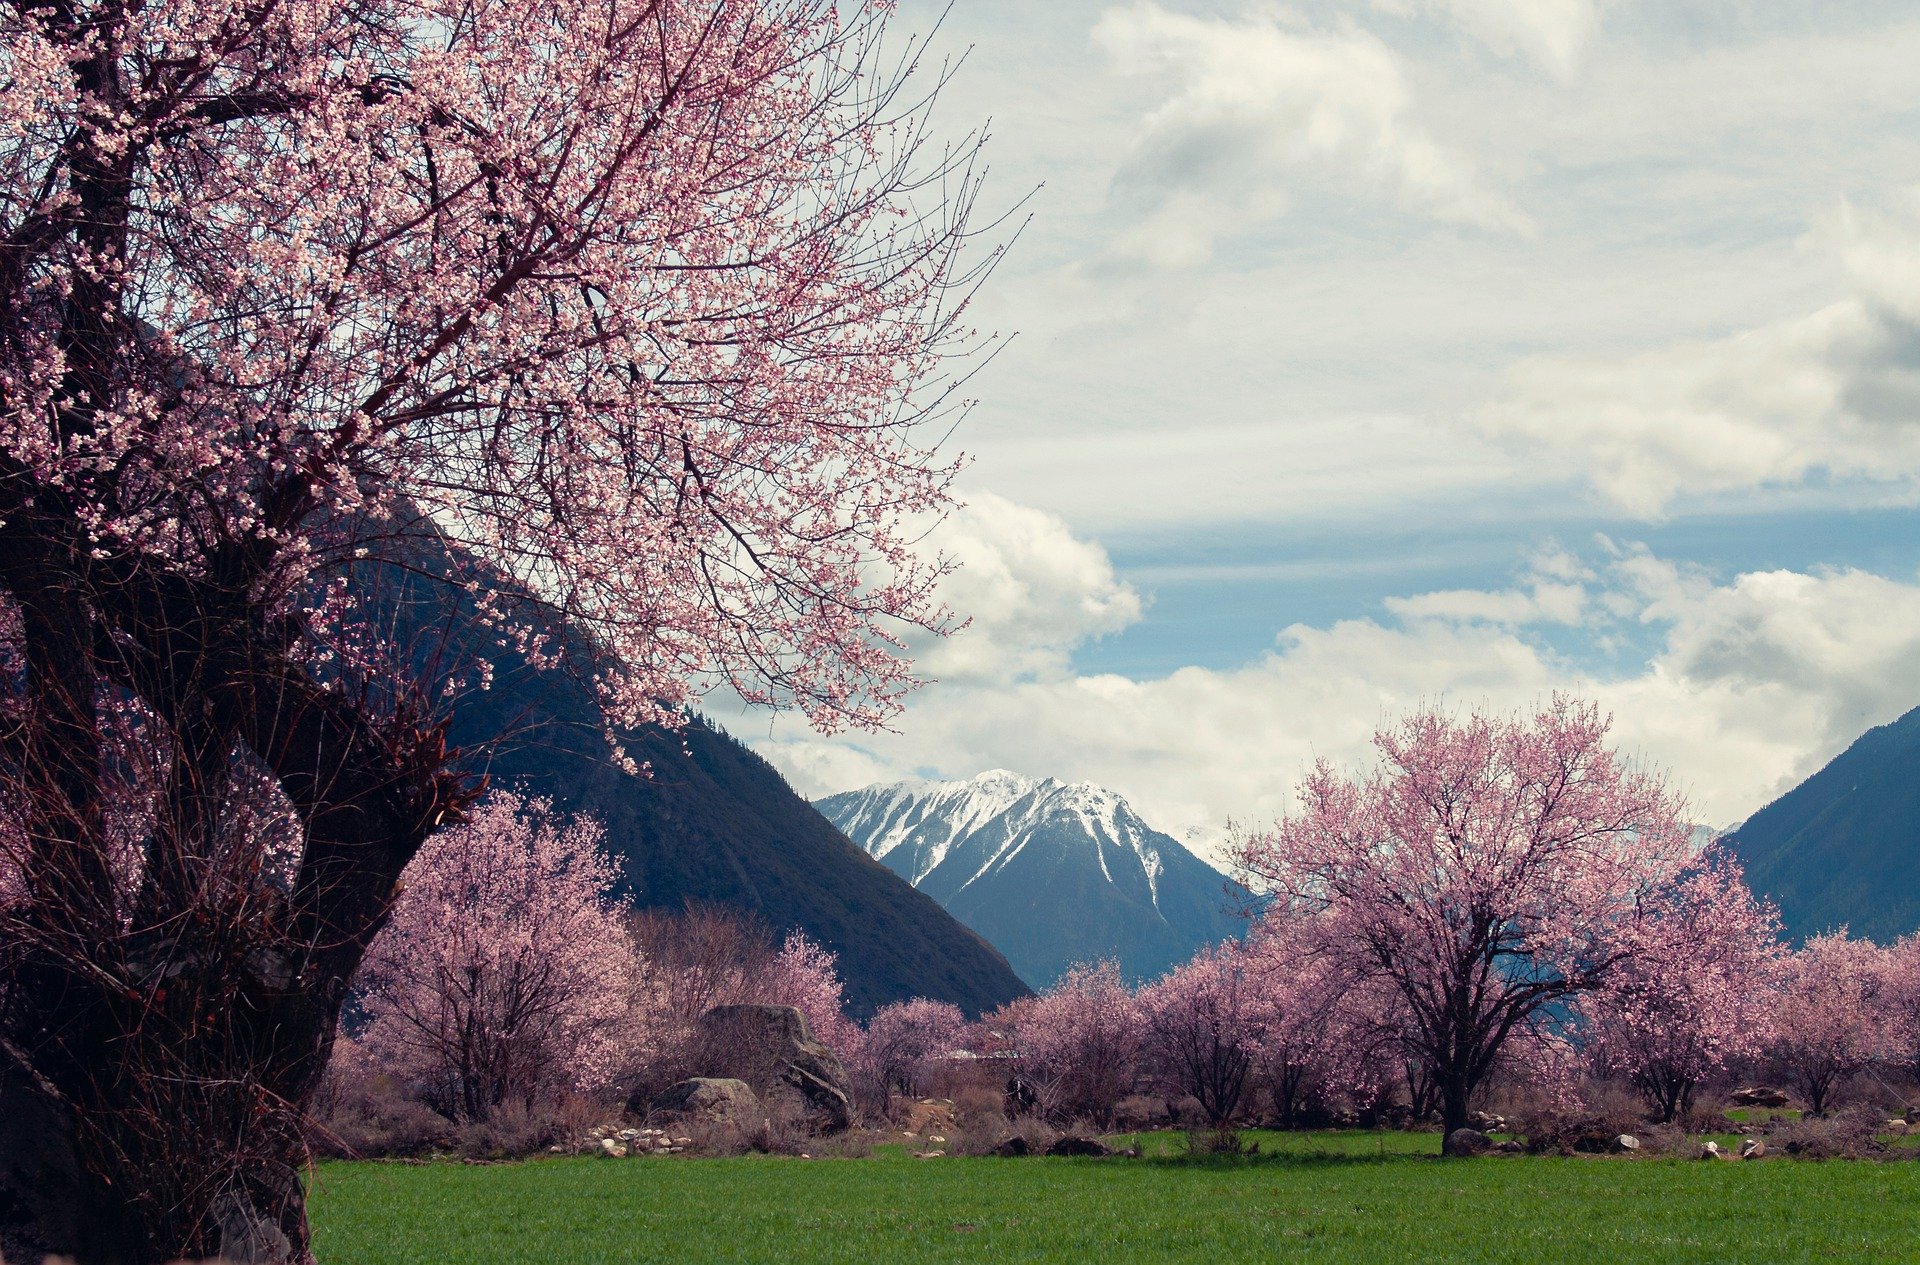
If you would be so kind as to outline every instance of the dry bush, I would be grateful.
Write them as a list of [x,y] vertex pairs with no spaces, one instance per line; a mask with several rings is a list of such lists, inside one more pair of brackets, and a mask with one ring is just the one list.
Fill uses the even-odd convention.
[[956,1124],[971,1131],[984,1128],[1003,1128],[1007,1120],[1003,1107],[1004,1094],[996,1088],[977,1085],[967,1085],[956,1090],[953,1100],[953,1113]]
[[1790,1156],[1803,1159],[1857,1159],[1879,1154],[1884,1149],[1874,1135],[1886,1116],[1878,1110],[1849,1109],[1819,1117],[1810,1117],[1779,1123],[1769,1133],[1770,1142]]
[[1582,1088],[1578,1105],[1562,1106],[1543,1097],[1517,1110],[1509,1119],[1509,1130],[1524,1137],[1528,1152],[1568,1154],[1604,1146],[1623,1133],[1638,1136],[1646,1127],[1644,1102],[1639,1096],[1609,1082],[1593,1082]]
[[463,1157],[479,1159],[505,1159],[522,1157],[541,1152],[554,1145],[571,1145],[586,1133],[596,1121],[609,1114],[605,1107],[586,1098],[571,1095],[557,1100],[537,1102],[532,1108],[514,1101],[496,1108],[487,1119],[460,1126],[455,1148]]
[[750,1123],[733,1120],[702,1120],[687,1118],[650,1119],[651,1123],[663,1128],[674,1137],[691,1139],[686,1149],[690,1153],[712,1157],[738,1156],[750,1153],[783,1155],[818,1154],[830,1141],[814,1133],[803,1113],[775,1110],[770,1103],[762,1105],[768,1108],[767,1114]]
[[806,1149],[799,1153],[816,1158],[831,1158],[852,1159],[869,1158],[872,1154],[878,1137],[873,1133],[865,1130],[854,1129],[837,1134],[818,1137],[809,1140]]
[[316,1155],[340,1158],[408,1158],[436,1152],[478,1159],[503,1159],[532,1155],[554,1144],[572,1144],[609,1111],[608,1105],[578,1094],[537,1101],[531,1108],[515,1100],[495,1108],[485,1120],[459,1124],[410,1095],[402,1083],[388,1075],[330,1075],[328,1091],[310,1117],[307,1132],[309,1145]]
[[958,1128],[950,1134],[944,1147],[950,1154],[975,1156],[991,1154],[1002,1145],[1016,1137],[1023,1138],[1032,1154],[1042,1154],[1065,1134],[1042,1117],[1023,1114],[1010,1120],[1003,1117],[998,1127]]
[[1204,1127],[1208,1124],[1205,1110],[1197,1098],[1189,1095],[1166,1101],[1165,1105],[1169,1121],[1175,1127],[1193,1129]]
[[1724,1108],[1710,1104],[1714,1100],[1698,1101],[1682,1113],[1676,1123],[1686,1133],[1697,1134],[1726,1133],[1737,1128],[1727,1115]]
[[1162,1127],[1172,1122],[1172,1115],[1164,1101],[1145,1095],[1132,1095],[1120,1100],[1115,1106],[1113,1112],[1113,1123],[1116,1130],[1127,1132],[1137,1132]]
[[407,1157],[456,1148],[460,1130],[445,1117],[404,1094],[391,1077],[376,1076],[338,1087],[329,1095],[325,1110],[310,1117],[307,1134],[310,1147],[317,1155],[340,1158]]
[[1649,1155],[1682,1158],[1697,1158],[1701,1144],[1690,1135],[1690,1131],[1676,1122],[1648,1125],[1635,1135],[1641,1143],[1643,1152]]
[[1238,1129],[1228,1126],[1207,1126],[1187,1130],[1185,1136],[1185,1152],[1191,1157],[1243,1156],[1255,1153],[1258,1147],[1253,1143],[1242,1141]]

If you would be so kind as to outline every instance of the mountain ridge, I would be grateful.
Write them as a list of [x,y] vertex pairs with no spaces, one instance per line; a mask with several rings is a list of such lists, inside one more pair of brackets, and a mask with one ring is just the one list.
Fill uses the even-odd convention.
[[1026,982],[1042,987],[1075,963],[1112,956],[1131,979],[1153,978],[1205,945],[1235,935],[1241,928],[1227,879],[1174,838],[1147,825],[1118,794],[1089,782],[1070,783],[995,769],[965,780],[901,780],[825,797],[815,803],[849,838],[998,947]]
[[1853,934],[1886,942],[1920,929],[1920,707],[1887,724],[1869,729],[1820,770],[1754,814],[1724,838],[1727,847],[1744,864],[1750,886],[1778,904],[1785,929],[1794,940],[1846,926]]

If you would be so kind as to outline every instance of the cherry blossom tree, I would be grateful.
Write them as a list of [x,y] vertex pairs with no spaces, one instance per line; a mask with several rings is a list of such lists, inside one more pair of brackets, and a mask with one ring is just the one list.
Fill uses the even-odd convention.
[[918,998],[881,1007],[870,1019],[852,1055],[852,1069],[860,1091],[876,1105],[879,1115],[887,1115],[895,1092],[917,1093],[920,1081],[931,1061],[950,1055],[960,1046],[968,1024],[963,1013],[953,1004]]
[[1210,1126],[1217,1130],[1228,1128],[1239,1110],[1260,1043],[1261,995],[1255,966],[1237,945],[1206,949],[1138,993],[1137,1004],[1145,1023],[1147,1054],[1166,1086],[1179,1095],[1191,1095],[1199,1102]]
[[1116,961],[1073,966],[1043,994],[1008,1004],[989,1019],[988,1026],[1004,1033],[1018,1059],[1019,1076],[1030,1086],[1046,1114],[1063,1118],[1086,1117],[1105,1123],[1119,1099],[1129,1093],[1140,1068],[1145,1028],[1137,1001],[1124,984]]
[[1753,898],[1738,864],[1715,849],[1700,859],[1683,883],[1665,918],[1644,929],[1646,948],[1622,960],[1605,985],[1581,1000],[1589,1048],[1601,1069],[1626,1077],[1644,1096],[1658,1121],[1670,1122],[1691,1108],[1696,1088],[1735,1061],[1759,1056],[1768,1040],[1773,988],[1782,951],[1775,911]]
[[481,1120],[505,1102],[529,1105],[557,1089],[605,1087],[619,1066],[640,973],[622,911],[608,896],[617,871],[602,849],[602,831],[592,820],[557,821],[548,803],[496,792],[477,806],[466,823],[434,835],[409,864],[389,922],[370,948],[358,981],[357,996],[368,1017],[360,1045],[372,1063],[413,1083],[424,1101],[454,1120]]
[[1400,1031],[1390,1022],[1396,999],[1382,989],[1342,976],[1337,955],[1323,950],[1313,929],[1275,910],[1260,919],[1243,950],[1254,979],[1254,1043],[1252,1067],[1282,1128],[1296,1128],[1306,1107],[1339,1091],[1364,1092],[1399,1065]]
[[1472,1098],[1518,1026],[1550,1019],[1552,1007],[1603,986],[1622,962],[1646,948],[1647,937],[1634,935],[1670,897],[1692,857],[1680,803],[1658,776],[1633,768],[1606,744],[1609,722],[1592,706],[1559,697],[1531,718],[1421,710],[1375,735],[1380,767],[1360,777],[1343,776],[1323,761],[1303,782],[1298,810],[1243,843],[1238,858],[1249,879],[1288,910],[1317,918],[1344,974],[1389,986],[1407,1011],[1409,1046],[1432,1072],[1447,1133],[1465,1126]]
[[1852,939],[1843,931],[1811,938],[1785,961],[1773,1018],[1774,1053],[1805,1095],[1809,1111],[1824,1115],[1847,1079],[1867,1069],[1888,1053],[1894,1033],[1884,1004],[1888,953],[1870,941]]
[[1882,987],[1889,1018],[1890,1058],[1904,1067],[1909,1076],[1920,1077],[1920,932],[1903,938],[1887,950],[1884,960],[1885,969]]
[[[368,595],[382,575],[439,590],[510,651],[588,683],[612,726],[675,720],[684,701],[715,683],[833,727],[884,718],[908,685],[902,633],[946,623],[930,594],[943,564],[913,554],[927,514],[941,511],[953,468],[929,449],[949,421],[949,354],[964,347],[973,146],[928,147],[924,93],[907,90],[917,51],[881,41],[890,4],[817,0],[462,0],[461,4],[328,0],[71,0],[0,13],[0,604],[19,666],[0,680],[0,779],[23,857],[4,940],[0,1251],[146,1263],[181,1256],[305,1260],[300,1115],[320,1078],[348,983],[386,917],[398,877],[434,828],[459,822],[479,788],[445,738],[452,684],[485,685],[487,663],[438,664],[401,638]],[[229,829],[240,789],[258,776],[298,845],[284,887],[270,881],[260,834]],[[117,714],[149,727],[139,830],[127,830],[105,776]]]
[[861,1047],[863,1036],[861,1029],[845,1012],[842,982],[838,974],[837,956],[796,930],[789,933],[772,963],[766,991],[772,1004],[793,1006],[802,1013],[814,1038],[845,1060]]

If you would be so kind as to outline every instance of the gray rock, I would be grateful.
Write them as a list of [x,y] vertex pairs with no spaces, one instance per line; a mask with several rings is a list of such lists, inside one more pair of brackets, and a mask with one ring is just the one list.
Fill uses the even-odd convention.
[[1033,1149],[1025,1138],[1017,1135],[993,1147],[988,1154],[1001,1157],[1022,1157],[1032,1155]]
[[819,1132],[839,1132],[849,1127],[852,1119],[851,1083],[835,1053],[814,1039],[803,1015],[794,1007],[738,1005],[712,1008],[700,1018],[699,1068],[704,1077],[733,1078],[748,1084],[771,1113],[805,1124]]
[[1467,1157],[1485,1155],[1492,1151],[1494,1146],[1493,1140],[1479,1130],[1468,1128],[1459,1128],[1446,1135],[1443,1144],[1443,1156]]
[[762,1103],[749,1085],[738,1079],[700,1077],[679,1082],[669,1088],[652,1102],[650,1115],[663,1121],[717,1125],[747,1131],[765,1123],[766,1115]]
[[1638,1152],[1642,1146],[1641,1142],[1633,1135],[1621,1134],[1614,1139],[1614,1149],[1621,1152]]

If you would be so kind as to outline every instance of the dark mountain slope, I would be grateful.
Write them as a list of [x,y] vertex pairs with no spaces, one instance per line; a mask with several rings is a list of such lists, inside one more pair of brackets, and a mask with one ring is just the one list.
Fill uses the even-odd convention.
[[1749,819],[1727,838],[1730,848],[1745,864],[1750,885],[1777,903],[1789,934],[1798,939],[1843,925],[1856,935],[1886,941],[1920,929],[1920,711],[1918,707],[1891,724],[1870,730],[1821,770]]
[[438,569],[423,547],[411,574],[382,574],[378,601],[391,612],[398,642],[419,644],[418,658],[463,663],[483,656],[495,664],[491,689],[466,691],[456,706],[451,740],[470,751],[468,764],[500,784],[551,798],[558,807],[599,816],[622,871],[621,895],[641,907],[678,907],[693,899],[757,912],[780,934],[797,928],[837,954],[850,1008],[860,1015],[888,1002],[920,996],[952,1002],[970,1013],[983,1012],[1029,992],[996,949],[856,846],[791,789],[772,766],[698,718],[677,732],[653,728],[621,735],[626,753],[651,769],[632,775],[614,763],[587,690],[562,672],[537,669],[513,653],[483,642],[458,591],[419,579],[419,572]]

